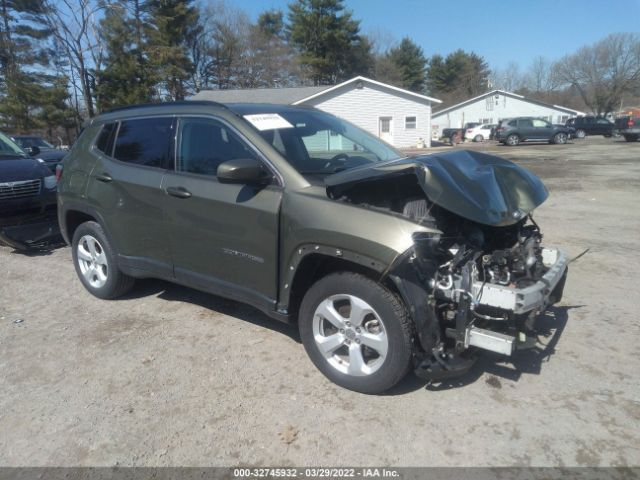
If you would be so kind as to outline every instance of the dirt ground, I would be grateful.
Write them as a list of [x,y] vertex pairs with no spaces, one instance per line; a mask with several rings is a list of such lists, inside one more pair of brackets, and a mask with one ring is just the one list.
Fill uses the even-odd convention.
[[629,144],[617,139],[590,138],[567,145],[525,145],[513,148],[487,144],[432,149],[471,148],[501,154],[540,174],[552,194],[536,215],[548,245],[562,246],[572,257],[590,247],[586,255],[571,265],[564,300],[542,320],[547,330],[538,349],[520,353],[511,362],[488,354],[467,375],[452,383],[427,386],[412,375],[386,396],[367,396],[344,390],[328,382],[308,360],[294,328],[275,322],[247,306],[160,281],[142,281],[126,299],[102,302],[86,292],[76,278],[68,247],[41,254],[25,255],[0,246],[0,465],[16,466],[33,465],[221,466],[238,465],[542,466],[640,466],[640,325],[638,321],[640,237],[640,143]]

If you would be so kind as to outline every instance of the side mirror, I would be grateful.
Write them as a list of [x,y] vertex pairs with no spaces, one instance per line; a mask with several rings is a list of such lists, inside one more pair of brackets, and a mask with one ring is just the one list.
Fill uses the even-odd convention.
[[28,147],[27,152],[32,157],[37,155],[41,152],[39,147],[35,146],[30,146],[32,147]]
[[225,183],[233,183],[253,185],[265,185],[270,183],[272,177],[259,160],[250,158],[240,158],[227,161],[220,164],[217,169],[217,177],[220,182]]

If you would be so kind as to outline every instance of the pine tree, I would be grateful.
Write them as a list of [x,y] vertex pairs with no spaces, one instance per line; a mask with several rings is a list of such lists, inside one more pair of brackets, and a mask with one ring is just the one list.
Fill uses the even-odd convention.
[[144,50],[145,46],[141,28],[143,5],[137,0],[121,0],[109,6],[100,24],[101,28],[101,36],[106,48],[105,67],[97,74],[97,105],[99,110],[138,103],[146,103],[152,101],[154,92],[154,82]]
[[400,71],[402,82],[402,87],[409,90],[417,92],[424,92],[426,85],[426,65],[427,61],[423,53],[423,49],[406,36],[397,47],[390,50],[389,57],[391,61]]
[[273,10],[263,11],[259,16],[256,24],[261,33],[268,36],[271,36],[283,39],[285,38],[285,34],[284,13],[280,10],[274,9]]
[[468,53],[458,49],[444,58],[439,55],[434,55],[430,60],[427,75],[428,90],[431,94],[443,98],[451,103],[484,93],[487,89],[490,70],[482,57],[474,53]]
[[49,63],[50,32],[46,26],[44,0],[0,0],[0,121],[5,130],[24,132],[42,126],[45,119],[41,114],[47,99],[59,91],[53,82],[53,78],[42,71]]
[[359,22],[352,18],[352,13],[344,8],[342,0],[297,0],[289,6],[289,20],[288,31],[291,42],[300,53],[302,64],[308,67],[314,84],[319,85],[336,83],[358,74],[366,74],[371,70],[373,63],[369,43],[359,35]]
[[198,11],[194,5],[194,0],[148,0],[149,22],[147,28],[149,57],[161,83],[163,96],[170,100],[183,100],[187,94],[187,82],[194,67],[187,48],[193,41],[199,30],[198,17]]

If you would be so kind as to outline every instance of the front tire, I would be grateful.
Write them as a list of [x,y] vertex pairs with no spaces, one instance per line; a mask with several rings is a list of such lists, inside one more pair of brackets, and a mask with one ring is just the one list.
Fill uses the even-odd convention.
[[72,241],[72,256],[77,275],[84,286],[92,295],[102,299],[110,299],[118,297],[126,293],[133,287],[134,279],[122,273],[117,267],[116,254],[101,226],[96,222],[90,221],[82,224],[75,230]]
[[310,358],[316,367],[331,381],[347,389],[368,394],[382,393],[397,384],[407,373],[410,366],[412,350],[412,330],[410,318],[402,301],[393,293],[383,286],[362,275],[349,272],[341,272],[328,275],[317,282],[307,292],[301,305],[298,320],[301,339]]
[[577,129],[576,132],[576,137],[580,139],[584,139],[586,136],[586,131],[582,129]]
[[519,136],[515,134],[510,134],[506,139],[505,144],[511,146],[517,146],[520,142],[520,138]]
[[481,135],[479,134],[475,136],[473,140],[475,142],[482,142],[484,141],[484,137]]

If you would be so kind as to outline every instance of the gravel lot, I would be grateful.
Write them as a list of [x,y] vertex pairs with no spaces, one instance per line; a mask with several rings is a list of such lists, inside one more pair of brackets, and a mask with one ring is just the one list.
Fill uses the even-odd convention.
[[[573,257],[589,247],[591,252],[572,264],[563,302],[543,320],[549,331],[538,349],[521,353],[510,362],[486,355],[467,376],[449,384],[427,386],[412,375],[387,396],[366,396],[338,388],[324,379],[307,358],[294,328],[274,322],[250,307],[159,281],[142,281],[128,298],[105,302],[88,295],[75,276],[68,247],[44,254],[24,255],[0,246],[0,465],[92,466],[97,465],[157,466],[272,465],[509,466],[640,465],[639,294],[632,289],[639,285],[640,231],[640,143],[629,144],[617,139],[590,138],[567,145],[525,145],[513,148],[487,144],[468,146],[512,158],[543,177],[552,195],[536,214],[547,244],[561,246]],[[468,147],[438,147],[434,151]]]

